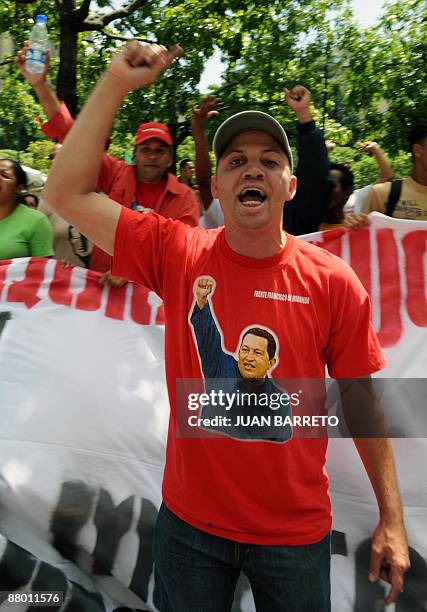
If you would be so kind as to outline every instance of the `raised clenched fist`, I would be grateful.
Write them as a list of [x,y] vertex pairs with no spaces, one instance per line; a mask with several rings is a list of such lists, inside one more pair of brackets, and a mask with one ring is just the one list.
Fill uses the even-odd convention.
[[301,85],[298,85],[290,90],[285,88],[285,100],[287,104],[294,112],[300,122],[307,122],[311,120],[312,116],[310,110],[311,93],[308,89]]
[[116,81],[117,87],[126,93],[131,90],[140,88],[149,85],[157,80],[161,73],[167,69],[175,60],[183,54],[183,50],[177,45],[169,49],[163,46],[155,44],[144,44],[137,41],[132,41],[123,47],[121,51],[114,56],[108,69],[107,74],[115,77]]

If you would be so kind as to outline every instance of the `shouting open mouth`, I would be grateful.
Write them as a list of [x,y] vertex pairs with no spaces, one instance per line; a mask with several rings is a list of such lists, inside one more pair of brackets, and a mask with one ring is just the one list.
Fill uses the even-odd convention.
[[246,207],[254,207],[258,206],[264,202],[266,198],[266,194],[260,189],[251,187],[252,188],[245,188],[238,196],[239,201]]

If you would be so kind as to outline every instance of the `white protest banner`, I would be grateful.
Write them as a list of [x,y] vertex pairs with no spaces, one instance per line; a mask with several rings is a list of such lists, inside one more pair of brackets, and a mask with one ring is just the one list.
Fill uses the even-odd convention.
[[[370,217],[370,228],[354,231],[340,229],[303,236],[308,240],[343,258],[355,270],[371,297],[373,319],[387,362],[387,367],[375,376],[387,379],[387,396],[383,400],[400,412],[400,427],[409,437],[394,440],[400,488],[404,505],[412,568],[405,582],[405,589],[394,608],[400,612],[413,612],[427,609],[427,484],[422,468],[427,464],[427,440],[423,439],[426,427],[418,439],[412,416],[427,406],[426,399],[418,397],[416,385],[405,384],[406,379],[427,378],[427,223],[393,219],[374,212]],[[378,511],[373,491],[351,439],[330,439],[328,455],[328,470],[333,508],[332,607],[335,612],[376,612],[383,609],[383,598],[387,588],[381,583],[372,585],[367,581],[370,553],[369,540],[378,521]]]
[[[0,263],[0,590],[23,594],[31,591],[62,590],[66,597],[62,611],[120,611],[153,607],[152,533],[159,503],[168,415],[163,359],[163,308],[157,296],[131,283],[119,290],[98,289],[98,275],[78,268],[66,270],[53,260],[31,258]],[[427,231],[423,223],[372,216],[371,229],[350,233],[340,229],[306,237],[348,260],[355,269],[372,296],[374,319],[389,365],[380,376],[403,378],[424,378],[427,360],[426,327],[427,323],[425,258]],[[351,440],[330,440],[329,465],[334,512],[333,557],[333,612],[380,611],[384,587],[367,583],[369,548],[367,542],[377,521],[376,503]],[[427,485],[421,467],[427,460],[427,446],[424,440],[413,438],[395,441],[413,568],[396,610],[407,612],[426,609],[427,601]],[[233,612],[254,609],[248,585],[244,580],[238,585]],[[415,398],[399,398],[402,409],[402,427],[408,429],[404,406]],[[8,610],[8,601],[0,601],[0,611]],[[28,610],[25,602],[12,610]]]
[[33,591],[62,590],[67,594],[67,610],[93,610],[144,609],[153,589],[151,544],[153,528],[161,498],[161,485],[168,418],[168,404],[164,375],[163,340],[163,308],[158,298],[143,288],[130,284],[119,290],[102,290],[97,286],[98,275],[79,268],[65,270],[57,261],[33,258],[0,265],[0,535],[0,592],[30,585]]

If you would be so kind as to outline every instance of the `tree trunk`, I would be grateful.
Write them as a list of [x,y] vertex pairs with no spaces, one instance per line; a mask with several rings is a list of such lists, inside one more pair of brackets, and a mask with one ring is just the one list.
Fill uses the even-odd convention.
[[78,105],[78,99],[76,90],[77,84],[77,52],[79,24],[76,23],[76,17],[72,14],[75,7],[75,0],[64,0],[61,7],[60,24],[60,65],[57,80],[57,94],[60,99],[64,101],[73,117],[77,115],[79,110]]

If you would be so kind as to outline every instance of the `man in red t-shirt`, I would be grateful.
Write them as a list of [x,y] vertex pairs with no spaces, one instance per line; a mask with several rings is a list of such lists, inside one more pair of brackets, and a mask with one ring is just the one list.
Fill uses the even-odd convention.
[[[331,512],[325,468],[327,441],[324,437],[304,438],[301,426],[293,428],[293,437],[284,444],[268,440],[235,439],[192,427],[194,410],[205,405],[201,372],[209,357],[212,329],[221,330],[221,342],[215,341],[224,355],[232,355],[247,329],[269,329],[277,343],[273,379],[323,380],[326,366],[331,377],[342,379],[343,402],[354,395],[349,378],[366,378],[385,364],[371,321],[369,298],[353,271],[339,258],[282,231],[283,202],[292,199],[296,186],[289,143],[282,126],[270,116],[253,110],[236,114],[221,125],[212,143],[217,160],[217,174],[212,180],[212,192],[220,200],[226,226],[210,231],[186,226],[153,213],[140,215],[92,191],[106,136],[114,116],[128,90],[152,84],[180,53],[181,49],[131,43],[115,56],[70,133],[50,175],[44,194],[50,205],[114,257],[114,272],[146,285],[163,299],[166,319],[166,371],[171,410],[162,500],[155,535],[156,602],[161,609],[183,612],[231,610],[235,585],[241,570],[249,577],[257,609],[265,611],[326,612],[330,610],[330,542]],[[409,568],[408,551],[391,444],[388,438],[354,440],[375,490],[381,517],[373,538],[369,580],[386,579],[393,585],[385,601],[394,601],[402,588],[404,572]],[[196,340],[191,318],[197,307],[196,283],[208,278],[216,285],[208,306],[216,326],[209,325]],[[300,397],[292,416],[302,412],[305,404]]]

